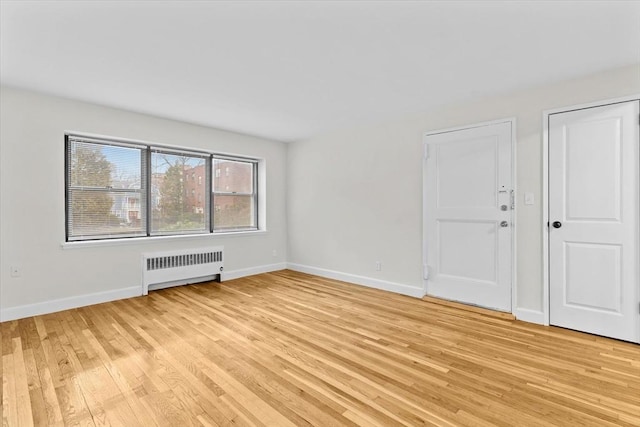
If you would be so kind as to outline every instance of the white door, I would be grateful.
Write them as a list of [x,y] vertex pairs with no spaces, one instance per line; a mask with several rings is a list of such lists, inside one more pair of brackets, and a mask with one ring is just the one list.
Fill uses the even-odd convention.
[[549,282],[550,324],[635,342],[640,342],[639,289],[638,261],[639,215],[639,101],[621,103],[549,115]]
[[425,139],[427,153],[424,188],[424,222],[426,258],[425,273],[427,295],[510,312],[511,308],[512,228],[512,122],[500,123],[429,135]]

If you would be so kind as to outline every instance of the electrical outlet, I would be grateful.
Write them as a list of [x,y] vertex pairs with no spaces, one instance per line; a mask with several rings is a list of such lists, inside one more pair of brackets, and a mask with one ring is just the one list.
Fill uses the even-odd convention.
[[10,273],[11,277],[20,277],[21,273],[21,271],[19,267],[17,266],[11,266],[10,269]]
[[376,271],[381,271],[382,266],[380,261],[376,261],[375,265]]
[[277,257],[278,253],[277,255],[277,250],[275,249],[273,249],[272,254],[273,257]]

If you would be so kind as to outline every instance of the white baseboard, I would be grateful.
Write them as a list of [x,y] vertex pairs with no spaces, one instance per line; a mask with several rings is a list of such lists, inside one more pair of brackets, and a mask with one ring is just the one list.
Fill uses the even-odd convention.
[[0,321],[7,321],[56,312],[111,301],[139,296],[141,295],[141,286],[135,286],[114,290],[59,299],[38,303],[0,309]]
[[545,324],[544,313],[541,311],[534,310],[522,308],[514,308],[513,313],[517,320],[544,325]]
[[[0,322],[14,320],[38,315],[47,314],[70,309],[117,300],[122,299],[140,296],[142,295],[142,286],[136,286],[109,291],[58,299],[44,302],[0,309]],[[287,265],[285,262],[253,267],[231,271],[226,271],[222,273],[222,280],[225,281],[252,275],[286,269]],[[164,286],[164,287],[175,286],[175,283]],[[159,285],[158,289],[163,287]]]
[[[381,280],[363,276],[299,264],[283,262],[230,271],[223,271],[222,276],[222,282],[252,275],[287,269],[365,286],[419,298],[423,297],[426,293],[424,288],[408,286],[403,284]],[[44,302],[0,309],[0,322],[8,321],[101,303],[122,299],[140,296],[142,292],[141,285],[114,290],[58,299]],[[524,308],[515,308],[512,313],[519,320],[539,324],[545,324],[543,312]]]
[[258,274],[271,272],[276,271],[283,270],[287,268],[287,263],[283,262],[282,263],[278,263],[259,266],[236,270],[228,271],[223,271],[221,275],[221,280],[222,282],[235,279]]
[[369,287],[401,294],[418,298],[422,298],[425,294],[425,289],[422,287],[414,287],[398,283],[380,280],[364,276],[357,275],[310,266],[293,263],[288,263],[287,268],[291,270],[347,282]]

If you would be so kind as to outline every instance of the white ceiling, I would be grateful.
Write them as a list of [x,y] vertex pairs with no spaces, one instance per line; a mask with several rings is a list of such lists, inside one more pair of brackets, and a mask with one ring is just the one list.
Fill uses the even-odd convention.
[[447,104],[589,74],[598,71],[640,62],[640,1],[524,2],[442,1],[232,1],[1,1],[1,80],[3,84],[284,141],[296,141],[342,127],[363,124],[428,110]]

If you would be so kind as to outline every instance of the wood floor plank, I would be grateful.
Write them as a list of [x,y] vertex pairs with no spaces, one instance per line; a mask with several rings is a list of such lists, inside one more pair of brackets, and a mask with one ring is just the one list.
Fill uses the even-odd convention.
[[[8,396],[8,389],[9,387],[7,383],[6,390],[5,389],[5,382],[9,380],[6,376],[9,370],[7,369],[7,373],[5,373],[3,358],[3,347],[4,345],[2,337],[3,333],[4,325],[8,324],[8,322],[0,323],[0,422],[3,426],[6,424],[5,413],[5,405],[8,409],[9,405],[8,401],[5,404],[5,396]],[[13,372],[9,375],[13,376]]]
[[6,354],[2,356],[4,373],[2,386],[3,390],[3,397],[2,401],[3,411],[3,426],[13,426],[18,425],[18,415],[16,385],[16,378],[13,360],[14,358],[13,354]]
[[208,426],[570,426],[640,426],[640,345],[514,320],[511,315],[432,299],[417,299],[285,270],[224,282],[184,286],[151,292],[148,296],[128,299],[0,324],[0,418],[3,426],[41,425]]

